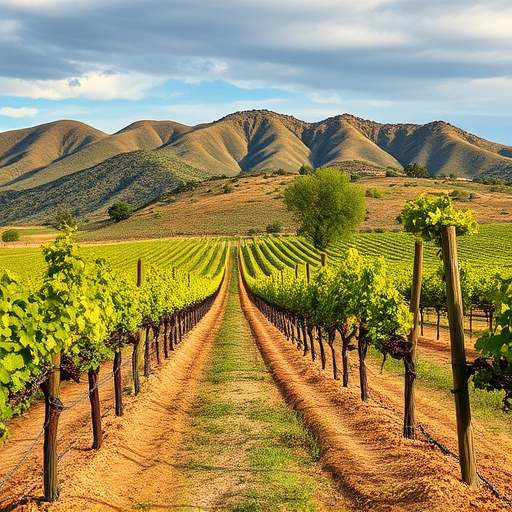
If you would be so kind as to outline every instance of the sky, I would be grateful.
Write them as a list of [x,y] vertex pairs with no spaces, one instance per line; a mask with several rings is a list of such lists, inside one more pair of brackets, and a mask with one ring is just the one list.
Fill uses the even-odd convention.
[[508,0],[349,0],[62,0],[0,0],[0,131],[24,128],[62,119],[75,119],[111,134],[140,119],[170,120],[189,125],[208,123],[239,110],[267,109],[313,123],[344,112],[380,123],[425,123],[442,120],[491,141],[512,146],[512,3]]

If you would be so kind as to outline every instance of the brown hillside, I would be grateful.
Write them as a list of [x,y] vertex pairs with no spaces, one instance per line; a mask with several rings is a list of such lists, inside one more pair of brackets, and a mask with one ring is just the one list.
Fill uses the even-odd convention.
[[62,177],[91,167],[105,161],[114,156],[124,153],[141,150],[153,150],[165,144],[182,133],[186,132],[191,129],[184,125],[169,121],[139,121],[132,124],[115,134],[101,138],[84,147],[81,151],[76,152],[52,164],[10,188],[22,189],[31,188],[53,181]]
[[[309,150],[290,128],[290,118],[266,111],[253,111],[234,114],[210,124],[202,125],[162,149],[172,152],[190,165],[220,174],[234,175],[242,172],[267,168],[282,168],[295,171],[302,165],[309,162]],[[305,123],[296,120],[299,130]]]
[[338,116],[322,122],[309,125],[303,133],[303,139],[305,143],[311,150],[310,162],[313,167],[326,166],[345,161],[359,161],[379,168],[396,167],[402,167],[398,161],[379,147],[354,126],[346,121],[344,116]]
[[0,133],[0,185],[9,183],[13,180],[21,179],[69,155],[79,151],[88,145],[109,136],[104,133],[81,122],[65,120],[45,124],[30,128]]
[[453,173],[459,176],[474,177],[482,175],[498,176],[501,172],[506,179],[512,172],[512,148],[491,142],[471,134],[442,121],[437,121],[424,125],[402,124],[381,124],[344,114],[344,119],[385,151],[396,158],[403,166],[416,162],[426,166],[432,175],[444,174],[448,175]]

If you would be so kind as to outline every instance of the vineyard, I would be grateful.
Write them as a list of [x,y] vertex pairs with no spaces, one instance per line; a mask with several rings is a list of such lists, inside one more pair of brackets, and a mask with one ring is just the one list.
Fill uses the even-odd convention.
[[[160,507],[147,492],[157,493],[168,506],[175,506],[177,497],[193,502],[194,487],[177,492],[185,475],[198,481],[202,492],[218,485],[211,506],[240,511],[238,499],[222,495],[215,474],[225,462],[217,452],[203,457],[214,457],[216,462],[190,461],[198,436],[213,435],[233,413],[194,412],[204,397],[225,393],[225,400],[215,407],[231,411],[229,385],[221,392],[231,351],[216,363],[225,372],[213,377],[204,369],[223,338],[224,315],[247,318],[254,341],[287,403],[293,407],[318,441],[326,482],[333,477],[337,487],[321,495],[305,492],[302,506],[284,505],[291,498],[284,490],[273,498],[286,511],[344,503],[335,510],[449,510],[504,510],[511,505],[512,422],[500,406],[508,407],[509,387],[485,374],[495,369],[490,366],[474,367],[470,398],[475,404],[480,489],[471,491],[459,482],[455,426],[447,413],[452,401],[447,333],[440,320],[446,309],[446,293],[439,268],[438,248],[426,242],[423,286],[420,306],[422,317],[434,311],[434,325],[421,325],[418,362],[412,359],[408,335],[413,327],[409,307],[415,239],[402,232],[362,233],[322,253],[299,237],[262,237],[241,239],[233,251],[227,241],[212,238],[168,240],[77,247],[66,233],[44,249],[10,249],[0,252],[0,268],[6,268],[0,283],[1,318],[0,337],[1,424],[7,437],[0,476],[0,509],[13,510],[39,499],[19,474],[25,464],[30,464],[27,474],[44,473],[42,489],[50,503],[61,496],[64,506],[86,510],[104,510],[76,494],[86,476],[74,476],[64,457],[78,444],[91,443],[94,451],[83,460],[84,467],[98,469],[87,492],[94,494],[105,483],[102,500],[119,509]],[[511,300],[506,292],[512,272],[511,225],[483,226],[479,234],[460,241],[461,278],[465,313],[471,316],[474,329],[493,328],[468,353],[502,357],[491,351],[504,336],[510,322],[507,308],[497,306]],[[134,486],[147,501],[135,501],[112,478],[125,478],[116,470],[107,474],[128,443],[124,429],[118,432],[112,419],[102,423],[99,392],[112,384],[112,392],[104,391],[113,405],[101,407],[126,420],[140,434],[129,438],[141,466],[157,440],[166,465],[182,459],[185,466],[168,469],[175,482],[163,484],[161,473],[151,473],[154,482]],[[165,439],[156,431],[174,420],[174,431],[198,428],[192,417],[219,418],[221,422],[183,440],[191,446],[178,449],[180,437]],[[91,432],[81,429],[76,440],[65,414],[88,399]],[[404,388],[417,378],[416,418],[411,421],[403,404]],[[237,400],[253,373],[253,353],[232,400]],[[255,432],[263,429],[254,420],[253,397],[237,414],[247,415]],[[56,447],[60,415],[67,440],[66,449]],[[26,441],[19,435],[30,422],[41,429]],[[224,451],[242,441],[224,437],[218,440]],[[89,384],[73,393],[71,381],[85,377]],[[299,494],[310,485],[304,480],[292,491]],[[44,438],[43,457],[32,455]],[[274,510],[262,497],[263,506],[246,510]],[[240,371],[245,363],[242,358],[231,372]],[[119,493],[112,503],[106,497],[110,491]],[[249,439],[241,452],[254,450]],[[40,387],[44,400],[33,399]],[[241,307],[232,301],[239,292]],[[151,396],[161,401],[154,409]],[[232,463],[232,450],[224,456]],[[506,378],[506,370],[495,378]]]

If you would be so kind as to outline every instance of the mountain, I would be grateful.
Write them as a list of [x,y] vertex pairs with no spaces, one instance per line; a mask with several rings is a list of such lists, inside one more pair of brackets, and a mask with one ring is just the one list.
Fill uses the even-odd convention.
[[115,156],[88,169],[64,176],[56,180],[26,190],[8,190],[0,192],[0,224],[7,224],[21,220],[25,222],[40,223],[54,219],[59,210],[65,208],[70,210],[77,216],[101,213],[105,214],[107,207],[116,201],[123,201],[135,206],[141,206],[173,189],[184,181],[197,180],[205,177],[204,173],[186,164],[172,156],[149,151],[139,151],[124,153]]
[[[214,175],[234,176],[248,171],[272,168],[295,172],[304,164],[316,167],[326,165],[353,172],[372,172],[390,167],[401,168],[413,162],[425,165],[432,175],[449,174],[472,178],[491,177],[512,179],[512,147],[490,142],[442,121],[437,121],[423,125],[407,124],[382,124],[345,114],[314,123],[307,123],[292,117],[265,110],[256,110],[234,113],[216,121],[191,127],[170,121],[138,121],[111,136],[77,121],[60,121],[21,130],[0,133],[0,202],[19,213],[0,213],[1,222],[33,218],[36,210],[39,217],[63,204],[77,204],[77,213],[105,212],[110,202],[124,193],[139,205],[154,198],[181,176],[175,169],[189,169],[183,175],[200,179]],[[95,191],[109,190],[87,204],[87,197],[79,193],[79,200],[69,196],[86,183]],[[133,183],[129,188],[112,188],[111,183],[123,181],[123,175]],[[48,202],[36,193],[49,194],[51,190],[55,197]],[[136,183],[145,194],[129,195]],[[128,163],[135,154],[137,169],[131,169]],[[31,208],[25,199],[30,197],[36,204]],[[156,175],[161,176],[161,185],[157,184]],[[29,209],[22,214],[23,204]],[[153,165],[155,174],[149,173]],[[41,209],[39,203],[48,205]]]

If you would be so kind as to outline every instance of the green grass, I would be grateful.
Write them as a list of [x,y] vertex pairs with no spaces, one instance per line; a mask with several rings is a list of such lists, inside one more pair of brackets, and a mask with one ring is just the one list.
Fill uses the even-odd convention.
[[[187,454],[185,465],[185,480],[190,483],[189,494],[193,497],[204,480],[206,486],[214,478],[229,479],[226,487],[229,491],[222,503],[223,510],[282,511],[317,511],[315,496],[317,480],[322,487],[327,484],[314,468],[319,455],[319,444],[295,413],[287,407],[275,389],[270,376],[257,350],[248,325],[240,309],[237,278],[233,272],[226,311],[219,328],[199,393],[199,398],[191,423],[192,429],[182,444],[182,451]],[[233,487],[232,473],[243,483]],[[185,496],[180,501],[189,499]]]
[[[496,431],[504,430],[512,434],[512,416],[502,410],[504,391],[488,391],[475,388],[470,377],[469,384],[470,401],[473,417],[495,422],[494,427],[489,427]],[[450,364],[443,365],[424,358],[420,353],[417,366],[418,378],[418,386],[440,393],[444,397],[451,397],[450,391],[453,387],[453,380]],[[389,372],[397,376],[404,376],[403,362],[388,357],[384,366],[384,371]],[[375,348],[369,346],[368,357],[375,361],[382,361],[382,354]]]

